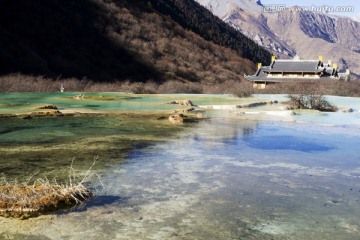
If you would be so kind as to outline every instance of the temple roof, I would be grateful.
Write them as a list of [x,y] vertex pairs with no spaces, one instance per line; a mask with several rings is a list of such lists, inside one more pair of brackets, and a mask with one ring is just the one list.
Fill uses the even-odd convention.
[[281,72],[288,73],[286,72],[299,73],[305,72],[308,73],[318,73],[322,71],[323,70],[318,69],[321,63],[319,60],[276,60],[271,63],[271,65],[267,67],[263,67],[263,71],[266,72],[270,73],[275,72]]
[[326,80],[331,80],[338,79],[338,73],[336,69],[332,66],[328,65],[324,65],[322,61],[318,60],[301,60],[297,59],[289,60],[279,60],[273,59],[270,66],[260,66],[254,75],[246,75],[244,76],[247,80],[255,82],[279,82],[292,81],[313,80],[317,79]]

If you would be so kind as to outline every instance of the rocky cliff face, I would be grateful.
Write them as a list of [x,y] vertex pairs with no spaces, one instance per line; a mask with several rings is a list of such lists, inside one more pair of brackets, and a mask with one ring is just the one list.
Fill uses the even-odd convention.
[[223,0],[198,0],[198,2],[204,5],[229,24],[274,53],[279,57],[284,58],[291,58],[297,55],[303,58],[315,59],[320,55],[324,56],[324,60],[332,60],[333,63],[338,63],[340,69],[344,71],[349,67],[356,78],[360,73],[360,22],[350,18],[331,15],[323,13],[304,11],[294,11],[266,12],[263,7],[260,1],[250,0],[227,1]]

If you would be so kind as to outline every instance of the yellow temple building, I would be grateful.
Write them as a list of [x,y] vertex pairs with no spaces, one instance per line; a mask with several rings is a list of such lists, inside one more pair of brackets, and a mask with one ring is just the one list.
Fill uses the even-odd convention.
[[249,81],[253,82],[253,87],[261,89],[265,88],[267,84],[291,81],[326,80],[343,80],[348,81],[350,74],[350,70],[347,70],[346,73],[339,73],[337,64],[331,64],[330,60],[326,65],[323,61],[323,57],[320,55],[318,60],[302,60],[298,58],[283,60],[279,60],[272,56],[271,63],[269,66],[262,66],[261,62],[258,65],[258,69],[254,75],[245,75],[244,77]]

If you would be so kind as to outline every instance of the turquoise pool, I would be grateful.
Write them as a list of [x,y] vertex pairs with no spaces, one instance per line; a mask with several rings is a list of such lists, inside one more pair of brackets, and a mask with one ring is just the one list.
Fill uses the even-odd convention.
[[211,119],[182,125],[174,125],[159,116],[166,116],[179,106],[163,104],[174,99],[190,99],[197,105],[217,105],[230,106],[252,102],[277,99],[282,100],[286,96],[268,95],[258,95],[251,99],[239,99],[224,95],[136,95],[109,93],[91,93],[85,95],[85,100],[76,101],[72,99],[75,93],[55,94],[5,94],[0,96],[0,113],[21,113],[33,111],[36,107],[46,104],[55,104],[61,109],[91,110],[98,113],[58,117],[35,117],[31,119],[13,118],[0,118],[0,172],[11,178],[25,179],[36,172],[66,181],[67,169],[73,160],[76,171],[81,176],[98,156],[94,170],[101,176],[101,181],[94,179],[86,185],[96,191],[96,197],[79,207],[23,221],[15,219],[0,218],[0,238],[27,239],[280,239],[358,239],[360,228],[360,158],[357,145],[360,141],[359,113],[360,99],[329,98],[339,105],[355,108],[353,113],[321,113],[309,111],[301,111],[291,114],[281,104],[245,109],[228,108],[220,109],[208,109],[204,112]]

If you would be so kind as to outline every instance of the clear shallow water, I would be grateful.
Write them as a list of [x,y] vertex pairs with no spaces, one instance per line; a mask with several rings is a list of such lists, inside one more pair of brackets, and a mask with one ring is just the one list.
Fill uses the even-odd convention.
[[215,104],[231,104],[235,105],[241,102],[247,102],[247,99],[241,100],[228,95],[196,95],[186,94],[178,95],[174,94],[162,95],[137,95],[121,93],[85,93],[84,100],[76,100],[72,98],[80,94],[77,93],[15,93],[11,94],[0,94],[0,113],[21,113],[34,111],[38,107],[50,104],[54,104],[61,110],[81,109],[99,111],[133,112],[166,111],[173,110],[175,105],[165,104],[174,100],[183,99],[194,99],[196,104],[200,105]]
[[[163,141],[183,128],[180,126],[174,126],[166,121],[158,120],[156,115],[122,114],[107,115],[91,114],[89,115],[55,117],[35,117],[30,120],[26,120],[21,118],[0,118],[0,172],[5,173],[7,177],[13,178],[26,177],[30,176],[35,172],[43,173],[48,175],[50,170],[51,176],[57,176],[58,172],[62,171],[70,166],[73,159],[74,161],[74,166],[81,169],[85,169],[90,166],[95,156],[117,162],[121,162],[129,153],[133,149]],[[100,168],[102,164],[107,164],[107,162],[99,161],[97,165]]]
[[[245,120],[234,111],[206,111],[213,119],[184,126],[174,126],[153,116],[145,119],[143,115],[132,115],[48,118],[35,118],[30,121],[19,119],[7,121],[2,118],[0,134],[1,157],[0,168],[14,176],[39,169],[42,173],[55,175],[68,165],[71,158],[75,156],[78,170],[85,169],[91,164],[93,155],[97,153],[100,157],[96,169],[102,178],[105,188],[99,191],[96,198],[76,209],[25,221],[0,218],[0,236],[28,239],[247,239],[358,239],[360,228],[360,159],[357,146],[360,141],[360,129],[352,125],[335,127],[318,124]],[[319,117],[309,119],[321,123]],[[98,185],[95,180],[90,187]]]

